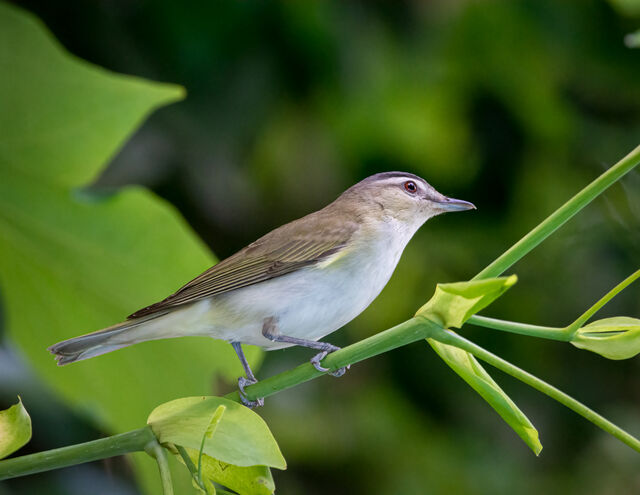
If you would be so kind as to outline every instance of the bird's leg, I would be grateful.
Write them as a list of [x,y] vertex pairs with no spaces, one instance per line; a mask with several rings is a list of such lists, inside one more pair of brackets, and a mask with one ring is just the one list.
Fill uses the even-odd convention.
[[242,403],[246,406],[252,409],[256,407],[264,406],[264,398],[258,398],[254,401],[248,400],[245,393],[244,388],[249,385],[257,383],[258,380],[255,378],[239,342],[232,342],[231,344],[235,351],[245,371],[246,377],[239,377],[238,380],[239,395]]
[[278,332],[275,318],[269,317],[264,320],[262,332],[263,336],[274,342],[280,342],[293,344],[321,351],[310,360],[311,364],[319,371],[326,372],[335,377],[341,377],[351,365],[341,368],[330,373],[328,368],[321,366],[320,361],[330,353],[338,350],[341,348],[329,343],[315,341],[282,335]]

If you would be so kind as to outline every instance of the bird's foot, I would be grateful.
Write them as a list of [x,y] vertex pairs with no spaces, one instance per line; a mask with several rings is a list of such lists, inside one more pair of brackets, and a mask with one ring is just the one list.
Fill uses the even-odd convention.
[[315,355],[310,361],[314,368],[321,372],[330,374],[330,375],[335,377],[339,377],[343,376],[350,367],[350,365],[343,367],[331,372],[328,368],[323,367],[320,363],[329,353],[339,350],[341,348],[330,344],[326,344],[326,348],[321,352]]
[[246,386],[254,384],[259,381],[256,379],[248,379],[244,377],[239,377],[238,382],[239,394],[242,404],[251,409],[264,406],[264,398],[258,398],[252,401],[248,399],[244,390]]

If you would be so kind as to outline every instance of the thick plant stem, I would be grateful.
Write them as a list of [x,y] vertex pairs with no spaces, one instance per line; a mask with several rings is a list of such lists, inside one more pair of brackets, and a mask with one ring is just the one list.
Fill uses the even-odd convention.
[[[640,452],[640,441],[586,406],[551,385],[456,334],[423,317],[414,317],[406,322],[330,354],[323,360],[322,365],[332,370],[354,363],[421,339],[432,338],[440,342],[460,348],[549,396],[585,418],[631,447]],[[246,388],[245,391],[250,401],[260,397],[266,397],[317,377],[323,374],[315,369],[309,362],[292,369],[263,380]],[[225,397],[238,401],[239,399],[237,392],[233,392]]]
[[[440,328],[437,324],[423,318],[414,317],[396,326],[381,332],[330,354],[322,361],[322,366],[334,371],[348,365],[353,364],[411,343],[429,337],[433,330]],[[265,379],[244,389],[249,400],[254,400],[260,397],[266,397],[326,374],[317,370],[308,362],[295,368]],[[238,392],[227,394],[226,398],[239,401]]]
[[145,446],[145,451],[152,457],[155,459],[158,465],[164,495],[174,495],[172,480],[166,451],[158,442],[154,435],[154,439]]
[[560,341],[569,341],[571,336],[566,328],[550,327],[527,324],[502,320],[476,315],[472,315],[467,321],[467,323],[483,327],[524,335]]
[[0,461],[0,480],[56,469],[138,451],[144,451],[149,442],[156,440],[149,426],[129,432],[120,434],[105,438],[84,443],[23,456]]
[[444,344],[451,345],[464,350],[502,371],[514,377],[557,401],[585,418],[603,430],[612,435],[636,451],[640,452],[640,441],[605,418],[570,396],[535,376],[523,370],[472,342],[453,332],[441,328],[431,333],[432,338]]
[[637,147],[617,163],[584,188],[532,230],[515,244],[474,277],[474,280],[498,276],[532,250],[556,230],[565,223],[606,189],[635,167],[640,161],[640,146]]

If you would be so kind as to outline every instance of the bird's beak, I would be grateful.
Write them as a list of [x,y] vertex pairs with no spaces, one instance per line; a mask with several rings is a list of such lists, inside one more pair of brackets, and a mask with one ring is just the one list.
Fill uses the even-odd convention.
[[463,211],[467,210],[476,209],[475,205],[473,203],[466,201],[452,198],[444,197],[444,199],[440,201],[435,202],[442,211],[447,212]]

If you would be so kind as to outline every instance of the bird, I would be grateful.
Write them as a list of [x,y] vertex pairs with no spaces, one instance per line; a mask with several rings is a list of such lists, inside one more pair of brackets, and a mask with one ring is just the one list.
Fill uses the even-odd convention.
[[185,336],[208,336],[229,342],[237,354],[246,375],[237,380],[242,404],[253,408],[264,404],[263,398],[248,400],[244,388],[257,382],[242,349],[243,344],[258,346],[268,351],[294,346],[302,346],[319,351],[309,360],[317,370],[339,376],[345,373],[344,367],[332,372],[321,365],[322,358],[340,348],[321,339],[344,326],[368,307],[389,281],[407,244],[419,228],[429,219],[443,213],[476,209],[472,203],[443,195],[419,176],[404,172],[382,172],[365,178],[348,189],[326,207],[277,228],[210,268],[164,299],[134,312],[123,322],[101,330],[57,343],[48,348],[55,356],[59,366],[97,356],[144,341]]

